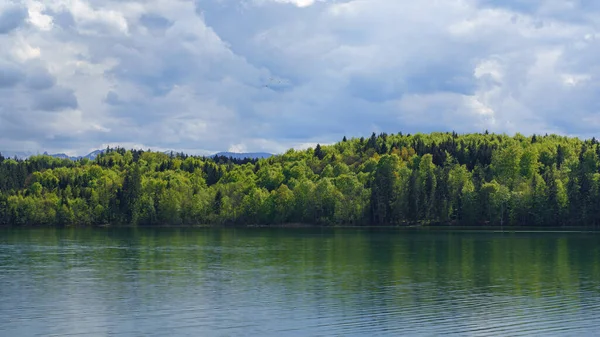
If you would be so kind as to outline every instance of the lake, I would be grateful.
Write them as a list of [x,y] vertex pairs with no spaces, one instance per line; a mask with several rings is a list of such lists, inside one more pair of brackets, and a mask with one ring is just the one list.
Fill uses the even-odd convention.
[[0,229],[0,336],[111,336],[230,336],[399,335],[426,336],[444,334],[465,336],[572,335],[576,336],[597,334],[600,329],[600,234],[569,232],[516,232],[512,233],[463,231],[324,229]]

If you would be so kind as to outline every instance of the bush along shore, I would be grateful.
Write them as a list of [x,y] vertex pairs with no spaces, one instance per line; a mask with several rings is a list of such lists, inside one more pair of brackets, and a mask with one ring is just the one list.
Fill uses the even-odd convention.
[[555,135],[511,136],[487,133],[459,134],[453,133],[422,134],[373,134],[368,138],[345,139],[333,145],[321,145],[305,150],[290,150],[283,154],[263,159],[189,156],[182,153],[165,154],[157,152],[109,148],[93,160],[83,159],[75,161],[44,156],[35,156],[22,160],[0,157],[0,225],[19,226],[92,226],[120,224],[154,226],[158,225],[171,226],[208,224],[249,225],[262,226],[288,224],[371,226],[403,226],[421,224],[457,224],[463,226],[501,226],[594,227],[600,223],[600,147],[596,139],[583,140]]

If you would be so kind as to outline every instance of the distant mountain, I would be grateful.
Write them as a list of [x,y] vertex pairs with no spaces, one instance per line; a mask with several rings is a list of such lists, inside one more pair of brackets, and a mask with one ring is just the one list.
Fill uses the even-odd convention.
[[95,160],[96,157],[101,154],[105,152],[105,150],[96,150],[83,157],[84,158],[86,158],[90,160]]
[[49,154],[46,152],[44,152],[43,155],[45,155],[61,159],[67,159],[75,161],[76,160],[80,159],[82,157],[73,156],[69,156],[63,153],[55,154]]
[[[241,159],[249,158],[253,159],[268,158],[274,155],[270,153],[260,152],[237,153],[235,152],[220,152],[208,155],[205,155],[205,157],[210,158],[217,156],[223,156],[228,158]],[[181,153],[178,151],[167,150],[167,151],[162,152],[168,155],[173,154]]]
[[[209,157],[220,156],[224,156],[229,158],[240,159],[250,158],[255,159],[268,158],[274,155],[273,154],[264,152],[250,152],[246,153],[224,152],[218,152],[218,153],[206,156]],[[84,156],[69,156],[63,153],[51,154],[45,152],[42,154],[62,159],[67,159],[75,161],[84,158],[86,158],[90,160],[94,160],[100,154],[105,152],[105,150],[96,150]],[[39,153],[28,152],[0,151],[1,154],[6,158],[14,158],[15,156],[20,159],[26,159],[30,157],[38,154]],[[178,151],[164,151],[165,154],[176,153]]]
[[[84,158],[86,158],[90,160],[94,160],[97,156],[106,150],[96,150],[84,156],[68,156],[67,154],[61,153],[54,154],[50,154],[47,152],[42,153],[45,155],[61,159],[67,159],[75,161]],[[28,151],[29,152],[7,151],[0,151],[0,154],[6,158],[14,158],[15,156],[19,159],[26,159],[32,156],[39,155],[39,153],[35,153]]]
[[25,159],[33,155],[35,155],[36,154],[32,152],[16,151],[1,151],[0,149],[0,155],[1,153],[3,157],[8,158],[12,158],[16,157],[19,159]]
[[213,155],[211,156],[224,156],[230,158],[239,159],[250,158],[255,159],[268,158],[274,155],[272,154],[263,152],[249,153],[244,153],[224,152],[220,152]]
[[49,154],[45,151],[44,155],[48,155],[56,158],[65,159],[69,159],[75,161],[81,159],[86,158],[93,161],[97,156],[105,151],[106,150],[96,150],[84,156],[69,156],[63,153],[55,154]]

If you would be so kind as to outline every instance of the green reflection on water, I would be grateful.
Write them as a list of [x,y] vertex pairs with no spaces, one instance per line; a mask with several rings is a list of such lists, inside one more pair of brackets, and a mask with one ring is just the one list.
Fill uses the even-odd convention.
[[[435,319],[453,314],[456,319],[464,319],[466,323],[493,318],[498,322],[502,320],[501,309],[510,308],[510,313],[531,322],[539,318],[568,314],[578,315],[586,310],[591,315],[597,315],[597,308],[586,308],[585,300],[599,297],[600,266],[599,235],[594,233],[498,233],[451,231],[412,231],[325,229],[171,229],[126,228],[118,229],[9,229],[0,231],[0,267],[3,298],[10,298],[19,288],[11,288],[10,278],[39,290],[46,297],[64,293],[65,289],[74,289],[87,296],[92,293],[107,307],[139,307],[156,308],[163,304],[194,308],[195,312],[253,304],[258,311],[294,309],[299,321],[337,315],[368,315],[377,324],[384,324],[380,320],[407,317],[413,312],[422,311]],[[5,302],[0,309],[8,314],[10,305]],[[252,318],[255,312],[242,312]],[[537,316],[531,316],[532,307]]]

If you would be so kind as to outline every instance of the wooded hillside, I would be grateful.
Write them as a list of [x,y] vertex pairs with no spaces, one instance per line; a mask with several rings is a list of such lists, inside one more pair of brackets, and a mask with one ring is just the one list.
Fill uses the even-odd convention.
[[565,225],[592,226],[600,223],[600,147],[595,139],[585,141],[555,135],[513,136],[486,134],[437,133],[408,135],[398,134],[374,134],[368,139],[344,139],[337,144],[300,151],[290,150],[284,154],[261,160],[195,157],[179,154],[109,149],[92,161],[85,159],[74,161],[37,155],[24,161],[0,157],[0,224],[17,226],[36,225],[76,225],[83,226],[107,224],[170,225],[197,224],[264,224],[301,223],[335,225],[398,225],[422,223],[454,223],[462,225],[487,225],[550,226]]

